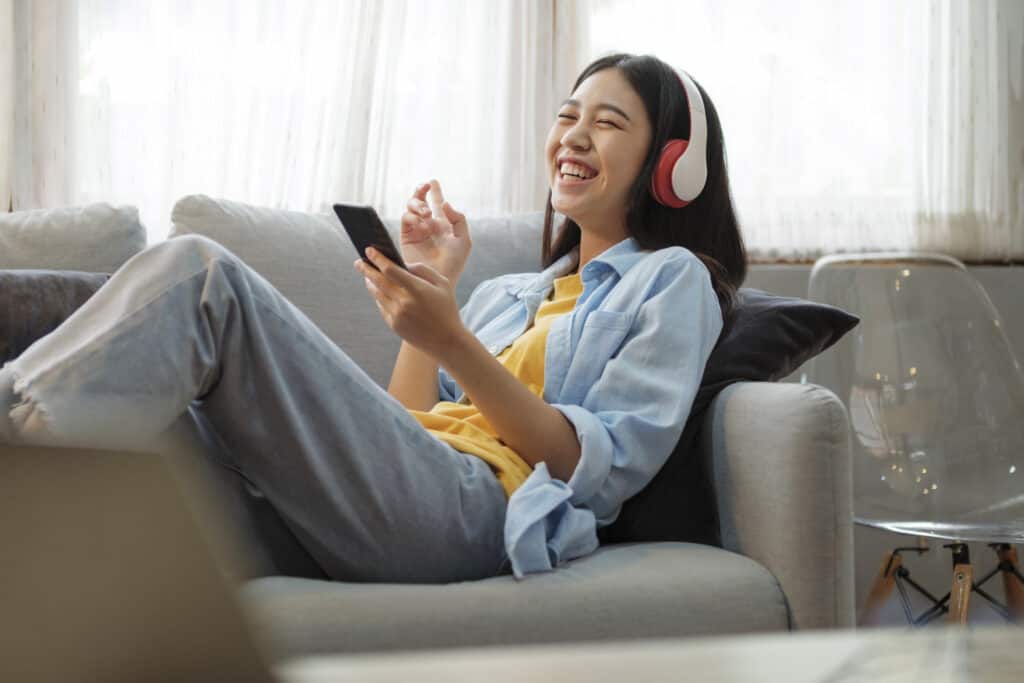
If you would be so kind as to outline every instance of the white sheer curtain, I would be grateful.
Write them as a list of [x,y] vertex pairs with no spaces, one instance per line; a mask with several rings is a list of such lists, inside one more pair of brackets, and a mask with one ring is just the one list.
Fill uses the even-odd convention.
[[1024,108],[1021,81],[1024,4],[1016,0],[848,0],[828,2],[812,0],[593,0],[586,15],[588,43],[584,51],[594,55],[617,51],[653,53],[688,70],[703,85],[717,108],[723,127],[734,197],[752,256],[763,259],[813,258],[823,253],[880,249],[935,249],[967,259],[1003,260],[1024,258]]
[[921,248],[950,252],[968,259],[1024,258],[1024,3],[1016,0],[929,3],[926,48],[916,52],[915,72],[921,75],[921,95],[914,100],[916,179],[914,201],[915,241]]
[[15,92],[14,83],[14,39],[13,4],[12,0],[0,0],[0,212],[8,211],[12,207],[11,185],[13,153],[14,113],[13,101]]
[[58,0],[11,0],[8,29],[13,38],[5,50],[10,56],[13,74],[8,86],[11,90],[8,124],[12,132],[8,149],[9,184],[5,191],[14,209],[58,206],[77,203],[75,156],[78,150],[75,133],[78,93],[77,7],[75,3]]
[[[77,96],[68,103],[53,78],[35,78],[27,85],[29,120],[51,133],[32,138],[32,163],[21,157],[14,206],[54,205],[100,200],[138,205],[153,242],[167,234],[172,203],[184,194],[197,192],[265,205],[319,211],[338,199],[373,204],[383,215],[399,215],[415,183],[437,176],[454,206],[472,215],[541,208],[546,195],[542,156],[544,137],[554,113],[551,87],[552,1],[433,2],[410,0],[262,0],[82,0],[78,3],[13,0],[23,15],[18,28],[36,42],[22,50],[31,60],[56,60],[53,44],[43,46],[54,26],[71,27],[77,69],[70,57],[49,75],[77,74]],[[45,118],[56,99],[69,124]],[[46,179],[66,177],[68,182],[55,187]]]
[[825,4],[816,0],[345,0],[0,0],[0,21],[8,7],[14,40],[4,42],[0,23],[0,68],[13,70],[14,96],[0,100],[0,199],[18,209],[100,200],[138,205],[154,242],[166,234],[172,202],[190,191],[298,210],[321,210],[337,199],[373,204],[383,215],[399,215],[414,183],[437,176],[455,206],[471,215],[540,210],[547,192],[542,145],[558,104],[589,60],[611,51],[652,53],[689,70],[705,87],[722,117],[735,202],[753,257],[764,259],[809,259],[825,252],[899,248],[934,249],[972,260],[1024,259],[1024,3],[1014,0],[839,0]]

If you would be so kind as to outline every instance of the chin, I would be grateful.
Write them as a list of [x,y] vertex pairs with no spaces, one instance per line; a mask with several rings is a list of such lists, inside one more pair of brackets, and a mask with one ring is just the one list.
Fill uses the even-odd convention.
[[557,205],[553,204],[554,210],[561,215],[573,221],[578,225],[580,225],[583,217],[583,214],[577,209],[570,208],[569,210],[560,209]]

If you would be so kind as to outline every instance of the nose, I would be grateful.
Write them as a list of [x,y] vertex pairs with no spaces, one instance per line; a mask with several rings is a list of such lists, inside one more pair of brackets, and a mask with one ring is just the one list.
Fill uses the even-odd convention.
[[581,125],[578,119],[569,129],[565,131],[560,141],[563,146],[576,150],[584,150],[589,149],[589,137]]

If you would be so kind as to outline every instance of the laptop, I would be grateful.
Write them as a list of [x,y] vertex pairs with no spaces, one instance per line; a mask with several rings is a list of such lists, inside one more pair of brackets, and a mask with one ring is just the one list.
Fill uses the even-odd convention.
[[179,482],[160,454],[49,448],[0,447],[0,681],[277,681],[269,665],[270,658],[251,633],[236,594],[200,530],[200,522],[179,489]]

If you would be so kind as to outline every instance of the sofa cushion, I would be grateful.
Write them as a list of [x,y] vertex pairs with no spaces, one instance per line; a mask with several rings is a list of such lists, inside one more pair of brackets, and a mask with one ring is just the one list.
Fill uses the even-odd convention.
[[315,654],[494,645],[726,634],[788,629],[789,617],[785,599],[775,579],[765,568],[746,557],[712,547],[681,543],[608,546],[560,567],[557,571],[538,574],[518,582],[509,574],[476,581],[435,585],[347,583],[282,577],[259,578],[244,585],[240,593],[259,634],[265,637],[278,658]]
[[810,359],[833,345],[859,322],[860,318],[837,307],[796,297],[786,297],[751,288],[741,288],[738,293],[738,303],[707,364],[696,402],[698,407],[706,407],[720,390],[737,381],[776,381],[789,375]]
[[[189,195],[179,200],[173,208],[171,237],[186,234],[200,234],[221,243],[267,279],[316,324],[381,386],[387,386],[401,341],[386,324],[362,282],[362,276],[352,265],[358,255],[333,212],[316,214],[263,207],[200,195]],[[472,253],[456,288],[456,300],[462,306],[477,283],[502,273],[537,270],[540,262],[540,227],[542,213],[471,220]],[[397,245],[400,232],[398,219],[384,219],[384,223]]]
[[738,293],[737,304],[708,361],[694,403],[680,439],[666,463],[647,486],[624,504],[615,523],[598,530],[601,543],[648,541],[690,541],[716,545],[720,544],[719,525],[708,463],[697,457],[697,439],[708,407],[716,395],[728,385],[742,381],[776,381],[787,376],[808,360],[831,346],[859,322],[859,318],[839,308],[794,297],[785,297],[750,288],[741,288]]
[[0,364],[17,357],[33,342],[53,330],[80,306],[110,278],[108,274],[66,271],[14,270],[0,270]]
[[97,203],[82,206],[0,213],[0,269],[46,269],[112,273],[132,256],[145,248],[147,239],[145,230],[139,221],[138,209],[131,206],[114,206],[104,203]]

